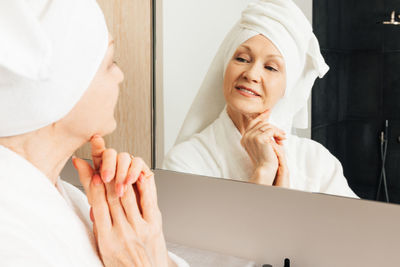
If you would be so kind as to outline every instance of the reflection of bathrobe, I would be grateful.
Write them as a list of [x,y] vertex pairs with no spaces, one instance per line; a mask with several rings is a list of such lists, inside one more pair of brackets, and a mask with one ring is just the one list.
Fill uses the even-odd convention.
[[0,266],[55,266],[59,267],[84,266],[103,266],[97,254],[95,242],[89,217],[89,207],[86,196],[72,185],[58,179],[55,187],[46,176],[27,161],[12,151],[0,145]]
[[[247,153],[240,143],[241,135],[224,109],[224,110],[216,120],[200,133],[193,136],[188,140],[177,145],[170,150],[164,161],[164,168],[177,171],[209,176],[237,179],[237,180],[248,181],[253,172],[253,168],[251,160]],[[343,171],[340,162],[325,148],[320,144],[309,139],[298,137],[290,134],[284,144],[285,152],[289,168],[290,178],[290,188],[295,189],[314,192],[319,192],[351,197],[357,197],[349,187],[347,181],[343,175]]]

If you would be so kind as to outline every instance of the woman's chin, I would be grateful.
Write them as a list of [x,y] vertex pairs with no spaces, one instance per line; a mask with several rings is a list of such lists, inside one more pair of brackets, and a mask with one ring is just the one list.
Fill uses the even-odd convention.
[[111,124],[110,127],[108,134],[110,134],[115,131],[117,127],[117,123],[115,119],[113,119],[112,123],[109,124]]
[[263,112],[263,108],[260,107],[254,103],[250,103],[247,101],[232,101],[232,102],[228,104],[231,108],[234,111],[246,116],[252,116],[255,114],[259,114]]
[[116,130],[117,126],[117,123],[115,119],[113,118],[111,121],[106,124],[102,125],[105,126],[100,132],[102,136],[104,136],[112,133]]

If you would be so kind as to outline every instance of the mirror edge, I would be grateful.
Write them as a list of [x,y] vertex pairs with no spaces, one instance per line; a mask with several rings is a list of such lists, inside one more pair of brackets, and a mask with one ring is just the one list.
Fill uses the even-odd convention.
[[162,0],[152,0],[152,55],[153,53],[152,62],[152,96],[151,100],[152,112],[152,128],[151,132],[152,136],[152,147],[151,168],[154,169],[160,168],[164,153],[164,116],[163,112],[164,108],[163,101],[163,89],[162,91],[163,83],[163,36],[162,25],[163,21],[162,10]]

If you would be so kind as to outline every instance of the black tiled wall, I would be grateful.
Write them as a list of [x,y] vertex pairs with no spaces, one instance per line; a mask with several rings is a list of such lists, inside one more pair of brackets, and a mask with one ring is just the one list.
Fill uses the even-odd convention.
[[330,68],[328,73],[322,80],[317,80],[314,86],[312,96],[312,138],[326,146],[342,163],[345,175],[351,188],[362,198],[375,199],[381,170],[380,141],[379,136],[384,127],[384,120],[389,119],[389,140],[386,167],[390,198],[391,202],[400,203],[400,143],[398,139],[400,135],[400,26],[385,25],[378,23],[390,19],[391,10],[396,10],[396,17],[400,12],[400,0],[387,0],[383,1],[369,0],[313,0],[313,25],[315,33],[320,42],[321,50]]

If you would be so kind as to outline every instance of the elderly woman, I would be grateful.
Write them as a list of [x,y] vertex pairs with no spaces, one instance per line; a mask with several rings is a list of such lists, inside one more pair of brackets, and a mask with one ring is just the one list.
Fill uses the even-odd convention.
[[[123,74],[113,60],[114,41],[109,36],[102,12],[94,0],[70,0],[34,1],[14,0],[0,2],[1,39],[0,66],[0,186],[2,190],[0,197],[0,266],[165,266],[172,265],[187,266],[185,262],[167,251],[161,225],[161,215],[157,205],[154,177],[143,161],[126,153],[117,154],[114,150],[105,148],[102,136],[115,130],[116,124],[113,114]],[[82,159],[73,159],[92,206],[91,221],[89,217],[88,199],[75,187],[60,180],[59,175],[65,164],[74,151],[90,139],[92,140],[94,169]]]
[[314,192],[320,192],[351,197],[357,197],[349,187],[342,170],[340,162],[320,144],[309,139],[301,138],[291,134],[292,128],[308,128],[307,102],[314,82],[317,76],[322,77],[329,70],[320,52],[318,42],[309,23],[299,8],[290,0],[260,0],[250,4],[242,13],[241,19],[226,36],[215,57],[181,129],[176,144],[165,158],[164,167],[173,170],[218,177],[229,178],[269,185],[273,185]]

